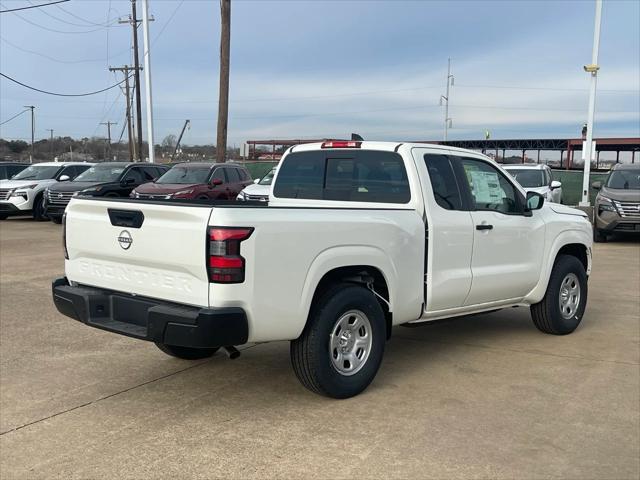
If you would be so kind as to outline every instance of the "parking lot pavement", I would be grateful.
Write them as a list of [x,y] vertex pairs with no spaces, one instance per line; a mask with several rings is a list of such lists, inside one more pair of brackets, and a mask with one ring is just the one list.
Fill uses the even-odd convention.
[[57,313],[50,300],[50,280],[63,272],[61,226],[24,219],[11,219],[0,224],[0,476],[5,480],[17,478],[139,478],[143,477],[206,478],[348,478],[535,478],[539,477],[633,479],[640,477],[640,329],[640,244],[628,241],[596,245],[587,312],[580,328],[573,335],[557,337],[541,334],[534,328],[526,309],[521,308],[415,328],[396,328],[377,379],[363,395],[344,401],[324,399],[305,390],[296,380],[289,364],[288,343],[281,342],[248,347],[239,360],[229,361],[222,354],[206,361],[191,362],[170,358],[149,344],[86,327]]

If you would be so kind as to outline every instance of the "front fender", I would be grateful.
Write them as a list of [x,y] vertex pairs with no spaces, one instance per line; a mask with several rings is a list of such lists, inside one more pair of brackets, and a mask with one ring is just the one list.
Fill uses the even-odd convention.
[[591,270],[591,255],[592,239],[590,234],[583,229],[570,229],[562,232],[556,236],[550,247],[545,253],[546,258],[542,265],[540,278],[537,284],[527,295],[524,299],[524,303],[529,304],[534,304],[540,302],[544,297],[553,267],[559,251],[566,245],[573,244],[577,244],[584,245],[586,251],[588,264],[586,273],[589,275]]
[[[361,245],[347,245],[329,248],[319,253],[314,259],[307,273],[304,284],[298,308],[300,317],[307,319],[316,289],[323,277],[329,272],[338,268],[363,265],[376,268],[382,273],[389,290],[389,305],[392,312],[397,294],[394,287],[398,284],[397,280],[398,274],[397,270],[386,253],[377,247]],[[300,328],[299,335],[304,327],[304,323]]]

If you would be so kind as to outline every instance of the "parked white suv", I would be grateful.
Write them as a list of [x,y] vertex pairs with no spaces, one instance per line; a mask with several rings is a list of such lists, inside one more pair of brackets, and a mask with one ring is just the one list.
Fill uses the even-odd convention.
[[553,180],[551,170],[548,166],[536,164],[530,165],[524,164],[522,165],[504,165],[505,168],[527,192],[531,191],[541,194],[547,202],[562,203],[562,186],[561,182]]
[[59,181],[66,181],[74,179],[77,175],[93,165],[89,163],[73,162],[45,162],[31,165],[14,176],[9,180],[0,180],[0,220],[5,220],[8,216],[32,213],[34,220],[45,220],[44,209],[44,192],[47,187]]
[[94,327],[153,342],[167,354],[192,360],[213,355],[220,346],[237,355],[233,347],[250,342],[291,340],[291,363],[302,385],[315,392],[337,398],[352,397],[366,388],[377,372],[394,325],[426,322],[515,306],[530,307],[535,326],[543,332],[564,336],[578,327],[586,307],[592,243],[591,225],[584,212],[557,204],[547,204],[539,193],[525,192],[500,166],[481,154],[445,146],[383,142],[333,141],[291,147],[280,162],[268,203],[135,200],[74,197],[67,207],[65,230],[66,276],[53,281],[53,301],[61,313]]
[[246,187],[240,192],[236,198],[236,200],[243,201],[268,201],[273,179],[278,168],[274,167],[265,175],[261,178],[254,180],[254,183]]

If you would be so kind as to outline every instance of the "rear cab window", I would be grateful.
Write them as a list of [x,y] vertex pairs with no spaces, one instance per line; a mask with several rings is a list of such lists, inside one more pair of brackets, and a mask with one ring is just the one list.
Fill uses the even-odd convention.
[[295,152],[288,155],[281,164],[274,187],[273,196],[278,198],[397,204],[407,204],[412,198],[403,158],[396,152],[371,150],[328,150]]

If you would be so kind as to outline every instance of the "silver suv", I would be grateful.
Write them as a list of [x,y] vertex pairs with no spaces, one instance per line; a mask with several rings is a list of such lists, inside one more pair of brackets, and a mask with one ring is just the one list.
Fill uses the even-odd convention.
[[613,233],[628,233],[633,232],[640,233],[640,164],[618,164],[613,167],[604,183],[599,181],[592,182],[592,188],[600,191],[595,199],[594,220],[594,241],[602,242],[607,240],[607,236]]

